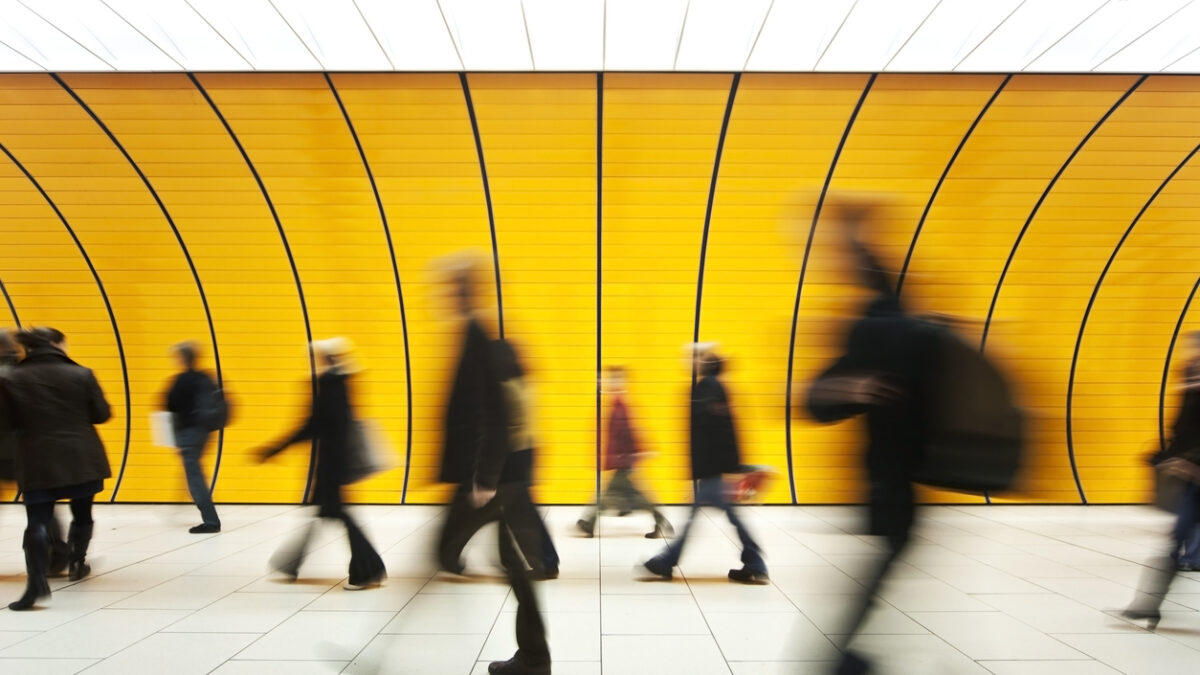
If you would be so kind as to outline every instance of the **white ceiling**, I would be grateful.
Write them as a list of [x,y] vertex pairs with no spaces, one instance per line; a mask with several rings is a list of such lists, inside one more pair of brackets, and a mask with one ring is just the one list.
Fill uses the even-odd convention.
[[317,71],[596,71],[1075,72],[1200,72],[1200,0],[0,0],[0,71]]

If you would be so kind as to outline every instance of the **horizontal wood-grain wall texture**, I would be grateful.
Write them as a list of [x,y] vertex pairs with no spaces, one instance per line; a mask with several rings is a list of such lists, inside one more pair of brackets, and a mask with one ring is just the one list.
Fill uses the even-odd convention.
[[[631,409],[647,452],[640,471],[647,490],[664,503],[688,501],[687,342],[720,341],[731,365],[726,376],[746,462],[776,466],[781,475],[764,496],[771,503],[848,503],[862,500],[859,424],[814,425],[794,403],[840,348],[848,318],[865,296],[839,269],[828,205],[839,193],[887,192],[891,207],[872,235],[913,308],[965,318],[963,332],[1005,367],[1031,414],[1032,448],[1020,491],[991,501],[1122,503],[1145,500],[1150,483],[1143,459],[1168,431],[1178,403],[1179,372],[1200,314],[1192,300],[1200,277],[1200,78],[1183,76],[704,74],[447,74],[0,74],[0,326],[54,325],[68,334],[70,354],[96,371],[115,412],[101,431],[115,473],[101,498],[122,502],[189,502],[176,452],[152,446],[148,421],[175,370],[169,347],[188,338],[201,344],[204,369],[220,374],[234,407],[234,422],[211,442],[205,461],[218,502],[299,502],[310,489],[311,445],[301,444],[263,465],[256,452],[301,425],[312,393],[311,339],[350,337],[365,369],[351,381],[359,416],[376,421],[387,441],[390,469],[348,489],[354,502],[444,502],[448,488],[438,484],[442,410],[460,341],[434,263],[446,255],[469,249],[487,264],[478,288],[488,327],[516,343],[532,383],[539,500],[582,504],[594,498],[608,400],[597,389],[597,368],[627,366]],[[925,490],[925,501],[975,503],[985,497]]]

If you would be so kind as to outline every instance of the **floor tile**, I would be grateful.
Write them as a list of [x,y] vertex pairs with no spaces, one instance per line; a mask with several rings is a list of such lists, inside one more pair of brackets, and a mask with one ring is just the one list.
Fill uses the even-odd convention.
[[201,633],[267,633],[301,610],[309,606],[318,596],[314,594],[302,594],[242,593],[231,593],[163,630],[170,632]]
[[487,634],[495,623],[506,598],[496,595],[430,594],[420,593],[383,628],[382,633],[427,634]]
[[709,630],[697,604],[691,596],[642,596],[606,595],[601,598],[601,630],[604,635],[647,635],[709,634]]
[[348,662],[326,661],[281,661],[259,660],[231,660],[212,671],[212,675],[329,675],[335,673],[341,673],[348,666]]
[[255,634],[223,633],[160,633],[152,635],[89,669],[91,675],[159,675],[167,672],[173,675],[205,675],[221,665],[259,637]]
[[1,651],[0,657],[27,657],[50,656],[57,658],[102,658],[110,656],[174,623],[188,614],[186,610],[134,610],[100,609]]
[[[560,612],[548,612],[543,615],[552,657],[556,664],[554,670],[558,671],[557,663],[565,661],[600,661],[600,613]],[[481,660],[506,660],[516,652],[515,626],[516,614],[512,612],[501,612],[480,656]]]
[[71,675],[82,672],[100,661],[93,659],[68,659],[46,658],[0,658],[0,672],[24,675]]
[[393,616],[391,612],[314,612],[302,611],[288,619],[269,633],[259,639],[237,656],[247,659],[349,661],[368,643]]
[[1096,661],[984,661],[980,664],[996,675],[1121,675],[1119,671]]
[[471,673],[486,636],[482,635],[380,635],[374,638],[350,664],[344,671],[347,675],[398,675]]
[[774,660],[789,661],[821,661],[836,660],[841,653],[818,628],[796,611],[792,615],[755,613],[711,613],[706,613],[705,618],[724,657],[730,661]]
[[602,639],[602,667],[604,675],[633,675],[641,673],[659,675],[732,675],[712,635],[682,635],[660,636],[634,635],[604,635]]
[[1059,636],[1063,642],[1126,675],[1161,675],[1167,673],[1194,672],[1199,659],[1197,651],[1158,635],[1144,633],[1139,635],[1065,635]]
[[909,616],[948,643],[975,660],[1025,659],[1032,660],[1068,660],[1084,658],[1082,654],[1059,641],[1001,612],[912,612]]

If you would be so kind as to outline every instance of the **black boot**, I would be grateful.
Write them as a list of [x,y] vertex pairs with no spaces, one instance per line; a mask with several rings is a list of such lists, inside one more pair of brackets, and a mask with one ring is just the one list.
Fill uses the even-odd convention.
[[67,569],[70,557],[70,547],[64,539],[61,526],[57,518],[52,518],[47,528],[48,539],[50,547],[48,577],[60,577]]
[[90,572],[90,567],[85,560],[94,527],[93,523],[84,524],[72,522],[69,529],[68,540],[70,552],[68,577],[70,581],[77,581],[87,576]]
[[20,599],[9,604],[9,609],[13,611],[19,611],[31,609],[37,600],[45,597],[49,597],[51,593],[46,576],[50,553],[50,549],[47,534],[44,527],[39,527],[34,530],[29,529],[25,530],[23,545],[25,554],[27,577],[27,587]]

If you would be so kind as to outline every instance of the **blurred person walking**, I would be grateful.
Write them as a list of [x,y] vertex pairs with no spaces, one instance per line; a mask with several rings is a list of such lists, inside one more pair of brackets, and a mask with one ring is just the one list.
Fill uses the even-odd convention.
[[865,458],[868,481],[868,508],[869,534],[884,537],[887,549],[864,582],[865,591],[851,609],[845,629],[847,649],[835,672],[839,675],[867,673],[871,664],[849,648],[865,621],[873,601],[894,562],[907,547],[916,512],[912,475],[920,460],[926,435],[924,403],[934,356],[925,324],[905,312],[885,270],[858,238],[858,230],[866,213],[845,213],[846,245],[860,273],[859,282],[876,293],[850,331],[843,355],[814,381],[808,395],[808,410],[820,422],[833,422],[861,414],[866,416],[867,443]]
[[94,426],[108,421],[112,411],[93,372],[70,359],[65,352],[65,338],[55,329],[36,329],[19,332],[17,338],[26,355],[0,384],[19,441],[16,465],[17,480],[25,502],[27,525],[23,539],[28,584],[22,597],[8,606],[15,611],[30,609],[38,600],[51,595],[46,576],[50,565],[50,531],[56,501],[69,499],[72,516],[68,538],[69,554],[68,558],[69,578],[73,581],[86,577],[91,571],[85,561],[93,531],[92,506],[95,494],[103,489],[104,479],[111,477],[111,468],[102,442]]
[[[520,509],[524,513],[513,533],[517,538],[517,545],[532,568],[531,576],[538,580],[558,578],[559,558],[549,533],[529,493],[532,486],[535,437],[533,431],[530,393],[524,370],[510,340],[493,340],[490,346],[497,374],[500,379],[509,429],[510,449],[497,484],[513,494],[510,509]],[[454,561],[452,567],[462,571],[461,552],[471,537],[486,524],[499,520],[500,511],[494,499],[492,504],[480,509],[460,508],[454,515],[455,523],[444,531],[446,537],[441,550],[441,560]],[[507,536],[501,528],[500,537]]]
[[601,389],[612,396],[612,404],[608,421],[606,452],[604,458],[604,469],[613,473],[605,490],[596,503],[588,508],[577,522],[577,528],[589,537],[593,536],[596,518],[609,508],[617,508],[619,516],[635,511],[648,511],[654,519],[654,528],[645,534],[645,538],[673,537],[675,533],[671,524],[638,487],[633,480],[634,465],[642,451],[626,402],[627,380],[625,369],[620,366],[611,366],[606,370]]
[[673,568],[678,563],[689,533],[702,506],[712,506],[722,510],[735,528],[742,546],[741,558],[743,568],[729,570],[727,578],[738,583],[765,584],[770,580],[760,548],[738,516],[736,509],[727,496],[724,475],[743,473],[744,469],[740,459],[738,440],[728,395],[719,378],[724,368],[724,359],[712,349],[696,349],[694,364],[700,377],[691,387],[691,411],[690,438],[692,477],[695,482],[695,499],[689,518],[680,536],[669,543],[664,551],[645,562],[643,567],[657,577],[668,580],[673,577]]
[[[10,408],[7,402],[0,395],[0,482],[16,481],[15,466],[18,442]],[[8,330],[0,329],[0,390],[2,390],[2,381],[6,378],[18,361],[18,354],[17,347]]]
[[316,520],[308,524],[297,539],[283,547],[272,556],[271,566],[292,579],[297,578],[317,522],[321,519],[335,519],[341,521],[346,530],[351,555],[345,590],[360,590],[380,585],[387,575],[383,560],[346,509],[343,502],[342,487],[346,480],[348,444],[355,441],[351,437],[354,418],[349,381],[357,370],[351,358],[352,346],[344,337],[312,342],[312,347],[322,369],[316,381],[316,390],[308,419],[299,429],[284,440],[263,450],[260,458],[265,461],[287,448],[302,441],[315,440],[315,481],[311,499],[317,506]]
[[1172,436],[1166,448],[1152,459],[1156,469],[1168,478],[1182,483],[1183,488],[1176,507],[1176,521],[1170,536],[1167,556],[1153,561],[1144,571],[1137,593],[1132,603],[1121,613],[1124,617],[1133,620],[1147,620],[1150,629],[1154,630],[1161,618],[1160,608],[1178,570],[1189,571],[1196,568],[1192,561],[1198,558],[1195,548],[1200,539],[1197,533],[1200,526],[1200,331],[1189,333],[1188,337],[1193,353],[1183,368],[1183,398],[1172,431]]
[[208,374],[197,369],[198,351],[195,342],[183,342],[172,349],[182,370],[174,379],[164,401],[164,408],[171,413],[176,447],[180,454],[190,494],[201,515],[202,523],[190,528],[189,532],[195,534],[218,533],[221,529],[221,523],[214,504],[208,482],[200,463],[212,431],[221,428],[214,418],[219,393],[216,384]]
[[[528,497],[527,488],[519,482],[501,483],[501,476],[512,449],[511,425],[502,383],[503,372],[487,334],[476,315],[473,302],[474,266],[469,260],[452,271],[451,286],[457,317],[462,323],[463,342],[446,408],[443,452],[440,481],[458,485],[442,528],[437,551],[438,561],[442,569],[458,574],[463,570],[456,554],[462,548],[456,543],[473,533],[472,526],[481,518],[493,516],[499,520],[500,533],[498,539],[500,559],[518,604],[515,625],[518,650],[510,660],[489,663],[488,672],[503,675],[550,675],[551,659],[545,628],[525,562],[521,561],[514,539],[534,548],[538,539],[537,526],[529,521],[534,512],[521,502]],[[527,548],[524,553],[529,560],[538,561],[540,553]]]

